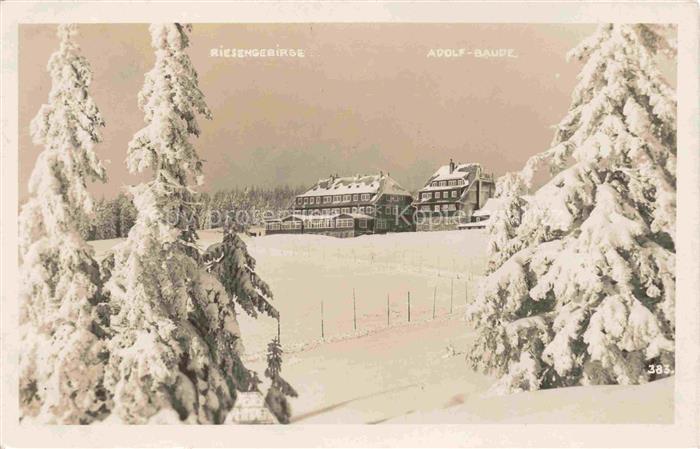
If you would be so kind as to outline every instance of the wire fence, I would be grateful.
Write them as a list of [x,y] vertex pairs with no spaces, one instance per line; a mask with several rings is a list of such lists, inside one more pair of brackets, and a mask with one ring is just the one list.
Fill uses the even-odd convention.
[[[308,244],[306,239],[278,239],[264,246],[265,238],[250,246],[258,263],[256,269],[271,287],[275,297],[273,302],[281,314],[280,333],[282,345],[287,352],[328,341],[355,337],[397,326],[408,326],[452,316],[463,316],[467,305],[476,295],[484,264],[483,258],[474,256],[482,251],[466,249],[461,241],[448,241],[449,236],[423,235],[425,242],[401,241],[390,245],[383,239],[372,240],[376,245],[358,245],[361,241],[353,239],[331,239],[320,244]],[[277,335],[277,324],[256,321],[245,325],[246,346],[254,353],[258,344],[257,340],[266,341],[269,335]]]

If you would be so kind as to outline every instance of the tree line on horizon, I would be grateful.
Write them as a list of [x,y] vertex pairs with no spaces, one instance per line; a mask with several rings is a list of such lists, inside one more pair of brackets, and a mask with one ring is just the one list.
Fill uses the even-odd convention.
[[[289,210],[296,196],[307,189],[303,186],[282,185],[269,187],[261,186],[236,187],[218,190],[213,193],[206,192],[196,193],[192,213],[193,224],[198,230],[222,227],[225,217],[232,215],[244,217],[238,223],[238,230],[242,231],[248,227],[263,224],[263,212],[269,211],[274,214]],[[130,195],[123,191],[113,198],[101,198],[95,201],[93,215],[83,217],[80,221],[80,234],[84,240],[100,240],[127,237],[137,217],[137,210]]]

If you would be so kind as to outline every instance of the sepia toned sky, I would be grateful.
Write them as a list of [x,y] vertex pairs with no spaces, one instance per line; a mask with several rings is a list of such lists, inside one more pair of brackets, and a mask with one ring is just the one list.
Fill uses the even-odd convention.
[[[566,52],[594,30],[594,25],[463,24],[195,24],[189,54],[198,73],[200,86],[212,111],[214,120],[199,119],[202,135],[193,143],[206,161],[204,191],[247,185],[309,185],[331,173],[348,174],[387,171],[409,190],[417,189],[437,167],[452,158],[461,162],[478,162],[497,175],[520,168],[530,155],[546,149],[552,137],[552,128],[565,114],[580,63],[565,61]],[[129,174],[124,163],[128,141],[145,124],[135,98],[154,59],[147,25],[143,24],[80,25],[78,41],[94,72],[91,93],[105,118],[104,141],[96,148],[108,171],[108,182],[91,186],[96,196],[114,196],[121,189],[144,178]],[[20,202],[26,197],[28,177],[40,148],[30,143],[29,122],[47,98],[51,83],[45,65],[57,45],[54,25],[21,25],[19,39]],[[273,48],[304,49],[305,58],[210,58],[210,48],[229,48]],[[428,58],[430,48],[511,49],[517,58]]]

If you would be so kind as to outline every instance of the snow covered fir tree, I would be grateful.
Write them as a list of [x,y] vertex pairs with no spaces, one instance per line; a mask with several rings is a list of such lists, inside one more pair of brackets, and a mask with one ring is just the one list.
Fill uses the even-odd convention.
[[[279,339],[279,326],[280,314],[271,303],[272,292],[267,284],[255,272],[256,261],[249,253],[245,243],[235,231],[233,224],[228,219],[224,221],[223,241],[210,246],[204,254],[206,269],[220,281],[226,291],[249,316],[256,318],[261,313],[278,321],[278,336],[268,344],[267,363],[265,374],[270,380],[265,400],[267,407],[275,416],[280,423],[285,424],[289,423],[292,411],[287,397],[297,397],[297,393],[291,385],[281,377],[283,351]],[[243,377],[242,381],[249,385],[249,390],[256,390],[261,382],[255,375],[244,368],[238,357],[234,357],[232,364],[236,369],[232,372]]]
[[29,181],[29,198],[21,209],[19,220],[20,276],[20,399],[21,419],[25,422],[64,424],[86,424],[102,418],[109,411],[110,401],[103,384],[103,368],[107,356],[104,306],[98,265],[93,256],[93,250],[80,236],[80,221],[93,214],[93,203],[86,187],[90,181],[105,179],[105,171],[95,152],[95,146],[101,140],[100,129],[105,123],[88,90],[92,79],[91,69],[75,41],[77,30],[75,25],[60,25],[58,29],[59,49],[51,55],[48,65],[51,81],[48,103],[43,105],[31,123],[31,132],[34,144],[43,146]]
[[[139,96],[139,104],[145,115],[146,126],[134,136],[129,145],[127,163],[133,172],[151,169],[153,179],[134,187],[132,191],[138,215],[126,241],[116,247],[108,266],[112,274],[106,285],[113,313],[111,320],[114,337],[109,341],[110,359],[106,369],[105,382],[114,397],[113,419],[127,423],[222,423],[235,402],[237,391],[246,391],[257,388],[257,375],[244,367],[239,357],[242,352],[240,331],[237,323],[234,297],[242,303],[262,307],[258,297],[253,297],[250,290],[263,285],[250,271],[230,273],[235,277],[223,286],[214,272],[209,274],[202,254],[196,243],[197,236],[193,219],[194,185],[202,181],[202,162],[188,138],[200,135],[196,116],[211,117],[198,84],[197,75],[187,54],[190,26],[178,24],[153,24],[150,28],[156,58],[154,68],[147,73],[144,86]],[[248,256],[244,247],[233,247],[233,255],[223,251],[226,263],[233,261],[233,270],[239,270],[238,263],[253,265],[249,260],[235,258]],[[243,287],[233,285],[237,275],[248,276],[241,280]]]
[[[508,206],[491,224],[490,270],[468,315],[478,332],[470,357],[473,367],[500,376],[496,391],[508,392],[587,384],[636,384],[655,379],[657,371],[649,366],[663,365],[673,370],[675,329],[676,95],[661,74],[656,61],[661,55],[674,53],[663,26],[614,24],[598,26],[596,32],[571,51],[570,57],[584,62],[568,113],[557,127],[551,148],[529,160],[522,172],[509,175],[500,182],[499,193]],[[526,189],[532,189],[534,173],[549,168],[553,178],[528,197]]]
[[282,366],[282,357],[283,353],[279,338],[279,336],[268,343],[267,364],[265,375],[270,379],[271,383],[266,396],[265,401],[271,412],[275,415],[279,422],[285,424],[289,423],[292,413],[291,407],[287,398],[290,397],[297,397],[299,393],[281,376]]

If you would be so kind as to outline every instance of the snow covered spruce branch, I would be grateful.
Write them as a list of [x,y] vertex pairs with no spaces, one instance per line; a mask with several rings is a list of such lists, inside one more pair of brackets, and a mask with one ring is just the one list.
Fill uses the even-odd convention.
[[[499,181],[499,195],[507,205],[488,228],[491,234],[489,274],[468,314],[479,332],[470,357],[473,367],[499,375],[498,391],[507,392],[585,384],[634,383],[650,381],[657,375],[648,371],[648,365],[658,363],[673,368],[675,324],[676,99],[674,91],[663,78],[654,61],[659,53],[672,54],[673,46],[665,37],[666,28],[650,25],[615,25],[603,25],[571,52],[570,57],[584,62],[568,113],[559,124],[550,149],[530,159],[521,173],[507,175]],[[526,191],[532,188],[533,174],[546,166],[553,178],[528,198]]]

